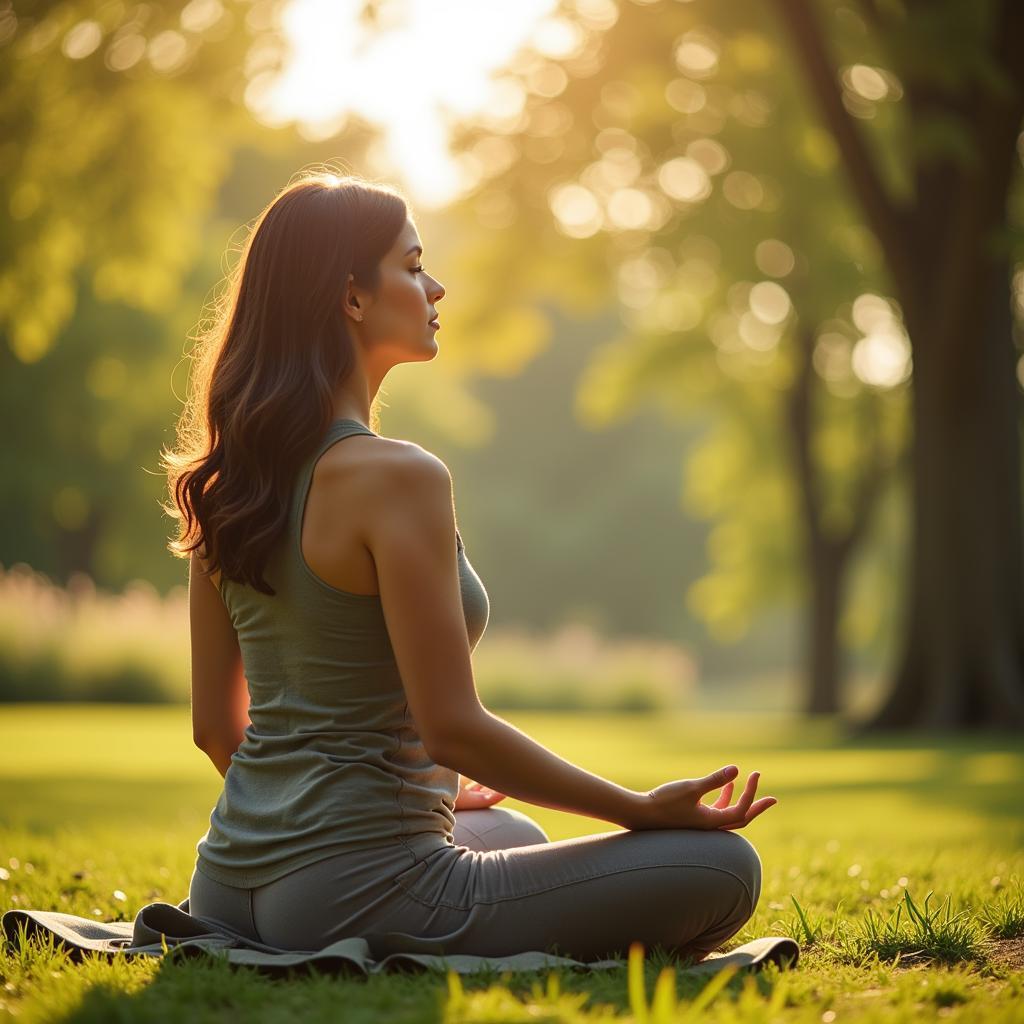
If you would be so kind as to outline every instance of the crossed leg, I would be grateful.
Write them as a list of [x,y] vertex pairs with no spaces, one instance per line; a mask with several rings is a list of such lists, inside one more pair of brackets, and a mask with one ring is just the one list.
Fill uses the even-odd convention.
[[[455,845],[482,851],[512,848],[550,842],[550,838],[540,825],[530,816],[514,808],[500,807],[485,808],[457,811],[454,832]],[[704,960],[709,954],[722,948],[724,941],[709,948],[692,946],[680,951],[695,963]],[[759,890],[759,873],[757,886]]]
[[633,937],[699,960],[730,938],[751,915],[760,891],[761,864],[755,848],[735,831],[678,829],[608,832],[553,842],[530,816],[508,808],[491,807],[457,812],[453,845],[409,863],[407,847],[399,844],[377,850],[341,852],[250,890],[236,890],[194,874],[192,890],[197,911],[277,948],[317,950],[341,938],[393,932],[439,941],[448,951],[492,955],[543,948],[550,939],[567,955],[586,960],[625,948]]

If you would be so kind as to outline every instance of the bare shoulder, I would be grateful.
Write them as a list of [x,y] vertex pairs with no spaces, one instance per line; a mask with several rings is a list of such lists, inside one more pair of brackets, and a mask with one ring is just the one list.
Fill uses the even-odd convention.
[[415,442],[379,436],[353,435],[327,449],[317,464],[317,473],[325,479],[357,474],[370,486],[377,487],[439,484],[452,479],[447,465],[436,455]]
[[389,440],[390,449],[384,453],[371,473],[366,474],[366,499],[376,514],[388,509],[393,512],[405,510],[423,513],[424,506],[443,507],[452,503],[452,479],[448,467],[441,458],[414,442],[402,440]]
[[431,508],[440,513],[452,506],[452,479],[449,469],[442,459],[416,442],[379,436],[355,435],[329,448],[321,458],[316,472],[350,517],[354,508],[358,508],[364,529],[371,524],[423,513]]

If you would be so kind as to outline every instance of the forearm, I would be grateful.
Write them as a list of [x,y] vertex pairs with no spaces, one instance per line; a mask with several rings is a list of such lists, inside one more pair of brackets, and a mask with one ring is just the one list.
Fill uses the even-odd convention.
[[471,730],[445,746],[441,763],[486,786],[528,803],[596,818],[626,826],[641,795],[562,759],[506,721],[484,709]]

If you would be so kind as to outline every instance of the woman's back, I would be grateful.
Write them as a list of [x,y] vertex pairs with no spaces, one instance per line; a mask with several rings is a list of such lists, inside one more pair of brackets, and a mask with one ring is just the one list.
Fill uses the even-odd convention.
[[[412,719],[384,619],[380,595],[345,591],[324,581],[306,564],[301,545],[302,516],[317,459],[333,444],[355,434],[377,435],[355,419],[336,419],[297,475],[286,534],[267,566],[267,577],[277,592],[272,596],[223,577],[219,588],[237,633],[250,694],[250,724],[226,774],[223,791],[211,815],[210,828],[197,844],[198,861],[206,875],[232,886],[258,886],[341,850],[365,849],[401,841],[418,853],[452,842],[458,773],[431,760]],[[459,578],[470,648],[475,648],[486,627],[490,608],[485,588],[469,562],[457,532]]]

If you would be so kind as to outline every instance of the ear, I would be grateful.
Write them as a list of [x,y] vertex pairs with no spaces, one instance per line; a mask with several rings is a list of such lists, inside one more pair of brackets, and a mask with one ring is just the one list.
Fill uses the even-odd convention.
[[343,310],[346,315],[357,322],[363,320],[363,313],[357,292],[358,286],[353,286],[354,275],[350,273],[345,297],[343,301]]

